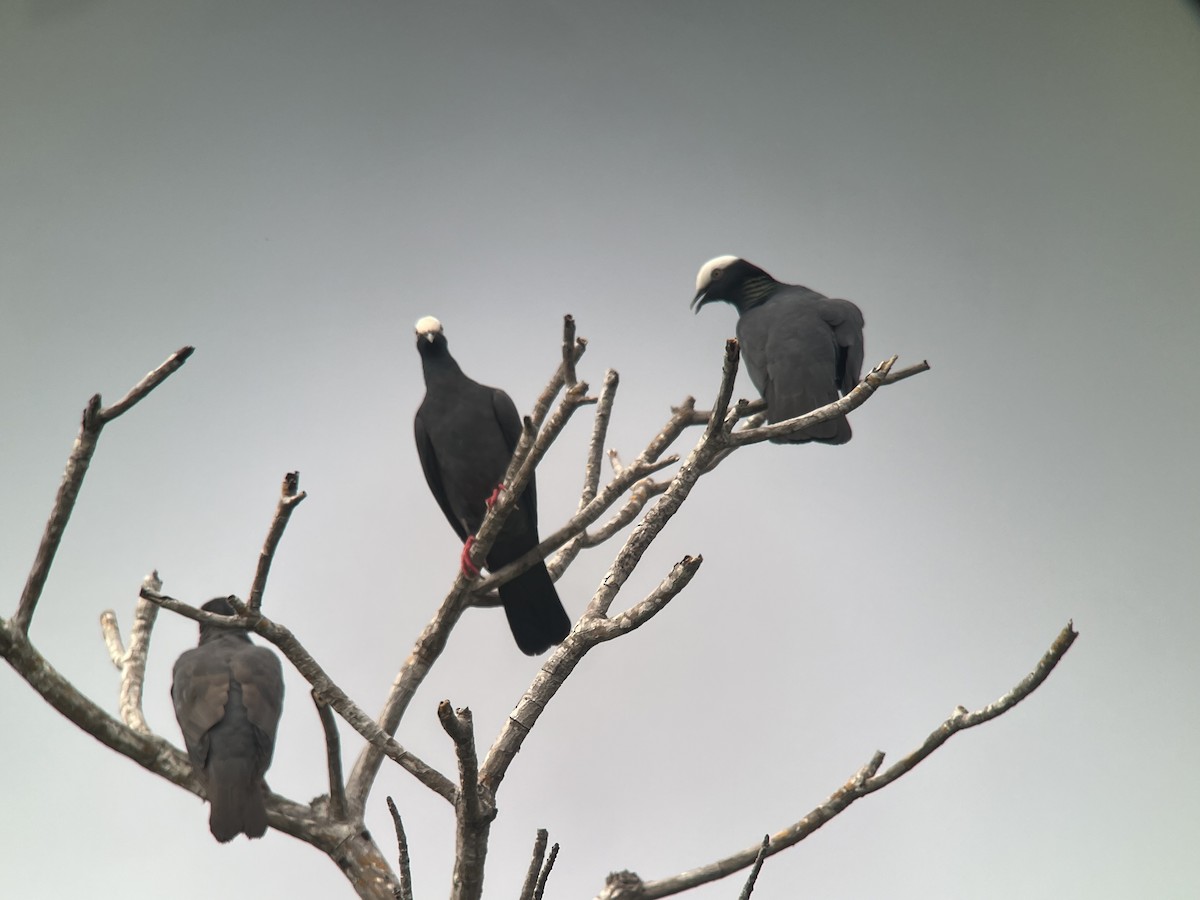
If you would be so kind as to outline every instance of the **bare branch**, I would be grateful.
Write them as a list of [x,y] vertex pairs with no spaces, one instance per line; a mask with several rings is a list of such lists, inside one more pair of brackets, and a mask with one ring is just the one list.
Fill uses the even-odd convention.
[[859,799],[884,787],[912,769],[957,732],[981,724],[1006,712],[1035,690],[1049,675],[1078,636],[1069,622],[1031,673],[999,700],[971,714],[960,707],[914,751],[883,772],[879,773],[884,757],[879,751],[823,803],[797,822],[773,835],[765,852],[758,843],[728,857],[669,878],[641,883],[640,893],[623,895],[610,891],[608,887],[599,895],[599,900],[612,900],[619,896],[636,896],[645,900],[669,896],[724,877],[752,865],[760,855],[770,856],[800,842]]
[[185,346],[176,351],[161,364],[141,379],[122,399],[108,407],[101,409],[98,414],[103,424],[120,416],[141,400],[157,387],[184,364],[194,351],[193,346]]
[[[565,384],[564,366],[560,363],[549,383],[536,400],[529,418],[531,422],[533,431],[538,431],[554,399]],[[587,342],[585,338],[576,338],[573,360],[577,364],[586,350]]]
[[437,705],[438,718],[444,729],[454,742],[459,768],[460,783],[459,798],[466,815],[474,822],[488,814],[484,808],[486,801],[480,795],[478,781],[478,765],[473,730],[473,718],[469,708],[453,709],[449,701],[443,700]]
[[[922,373],[932,368],[926,359],[919,363],[898,370],[893,369],[881,378],[881,385],[889,385]],[[760,398],[752,400],[743,399],[737,402],[739,417],[752,416],[765,413],[767,406],[765,400]],[[694,410],[687,424],[692,425],[706,425],[711,415],[711,411]]]
[[770,835],[764,835],[760,849],[749,874],[746,882],[740,895],[739,900],[749,900],[752,893],[766,853],[770,845]]
[[739,430],[728,437],[732,446],[742,446],[792,434],[819,423],[844,415],[863,404],[883,384],[897,358],[893,356],[878,365],[850,392],[838,400],[803,415],[757,428]]
[[[129,648],[123,649],[116,615],[113,610],[106,610],[100,617],[101,629],[113,663],[121,673],[119,696],[119,706],[122,722],[139,732],[149,734],[151,730],[145,720],[142,703],[145,669],[147,663],[151,633],[157,617],[158,606],[139,597],[135,609],[134,622],[131,629]],[[143,584],[153,590],[161,590],[162,583],[155,571],[145,577]]]
[[533,900],[543,900],[544,893],[546,885],[559,851],[559,845],[556,841],[552,846],[548,857],[539,875],[535,891],[533,896]]
[[437,711],[441,724],[454,743],[458,763],[460,784],[458,801],[456,805],[456,845],[452,900],[478,900],[482,895],[484,868],[490,824],[497,812],[490,793],[480,787],[471,711],[465,707],[454,711],[448,701],[444,700],[439,703]]
[[883,787],[905,774],[930,755],[955,733],[978,725],[997,717],[1017,705],[1043,683],[1079,635],[1073,628],[1073,622],[1069,621],[1031,673],[1010,691],[996,701],[974,712],[969,712],[960,706],[939,728],[929,735],[922,746],[895,763],[878,776],[871,778],[863,788],[863,793],[870,793]]
[[530,863],[518,900],[533,900],[533,895],[537,885],[539,873],[543,864],[548,842],[548,830],[539,827],[536,833],[535,842]]
[[585,469],[584,485],[578,509],[582,510],[596,497],[601,471],[601,461],[614,401],[619,384],[619,374],[610,368],[606,373],[596,409]]
[[658,435],[653,438],[637,459],[649,461],[658,459],[661,455],[690,424],[704,424],[710,416],[706,412],[698,422],[693,421],[695,413],[695,399],[689,395],[678,407],[672,407],[672,415]]
[[893,370],[884,378],[883,383],[887,385],[903,380],[926,371],[929,371],[931,367],[927,360],[923,360],[919,363],[899,370]]
[[330,816],[335,819],[346,819],[347,807],[342,771],[340,739],[334,714],[330,707],[314,689],[310,693],[315,704],[324,733],[325,739],[329,785],[329,804]]
[[[265,616],[221,616],[194,607],[143,587],[140,596],[154,603],[198,622],[230,626],[234,625],[249,628],[277,647],[310,684],[318,696],[326,702],[356,731],[374,747],[408,771],[429,788],[452,804],[457,800],[457,789],[447,777],[402,747],[344,693],[287,628],[272,621]],[[232,596],[229,601],[236,609],[241,601]]]
[[576,328],[574,317],[567,313],[563,320],[562,359],[562,367],[564,384],[568,389],[576,384],[575,355]]
[[94,394],[83,411],[80,429],[69,456],[61,483],[16,611],[12,621],[22,634],[28,633],[35,610],[94,452],[103,425],[128,410],[183,364],[193,351],[193,347],[185,346],[173,354],[157,368],[142,379],[125,397],[112,407],[102,408],[100,394]]
[[411,871],[408,844],[401,817],[392,796],[386,798],[387,805],[392,817],[398,846],[399,885],[395,894],[396,900],[413,900]]
[[261,610],[262,598],[272,561],[279,542],[293,510],[306,497],[306,493],[298,490],[299,480],[299,472],[288,472],[283,478],[280,497],[277,507],[260,555],[247,603],[253,615]]
[[665,606],[690,580],[702,561],[700,557],[685,557],[650,595],[620,616],[610,620],[601,615],[587,612],[564,642],[551,653],[505,723],[487,755],[480,773],[479,781],[495,794],[508,769],[537,720],[575,667],[592,647],[640,626]]
[[707,424],[704,438],[712,441],[724,427],[739,362],[739,345],[736,339],[726,340],[722,377],[717,396]]
[[597,618],[591,621],[597,641],[607,641],[638,628],[664,608],[668,603],[686,587],[703,562],[703,556],[684,557],[649,595],[620,614],[610,618]]

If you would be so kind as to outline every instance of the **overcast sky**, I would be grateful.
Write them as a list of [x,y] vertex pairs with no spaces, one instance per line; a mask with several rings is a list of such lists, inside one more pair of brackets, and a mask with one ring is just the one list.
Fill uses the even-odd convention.
[[[564,312],[590,341],[579,375],[598,386],[610,366],[622,375],[609,443],[631,459],[687,394],[711,403],[735,312],[724,304],[689,313],[696,269],[718,253],[744,255],[779,278],[857,301],[866,316],[867,359],[930,360],[933,371],[883,391],[853,415],[854,441],[843,447],[762,445],[740,451],[697,488],[615,604],[635,603],[686,553],[705,558],[693,585],[643,630],[589,655],[542,718],[503,785],[487,864],[487,896],[516,896],[537,826],[562,845],[548,897],[593,897],[611,869],[662,878],[744,847],[802,817],[881,748],[893,759],[915,747],[959,704],[978,709],[1028,673],[1069,618],[1082,635],[1048,683],[1014,713],[954,739],[914,772],[765,865],[755,898],[1192,898],[1200,881],[1200,776],[1191,754],[1200,739],[1198,408],[1192,360],[1200,333],[1200,19],[1183,3],[1141,1],[650,3],[0,2],[0,615],[13,614],[86,399],[97,390],[110,402],[184,343],[197,353],[162,389],[105,431],[30,633],[38,648],[93,699],[115,713],[118,684],[96,622],[111,607],[127,629],[142,575],[157,567],[170,594],[192,602],[247,591],[284,472],[297,468],[310,498],[296,511],[275,562],[265,604],[372,713],[454,575],[460,548],[421,478],[410,423],[424,390],[411,326],[423,314],[439,316],[462,368],[528,407],[555,367]],[[0,671],[3,881],[11,898],[350,897],[351,890],[327,857],[282,834],[217,846],[202,803],[81,734],[8,670]],[[400,742],[448,772],[455,762],[434,710],[442,698],[473,709],[479,743],[487,747],[540,665],[517,651],[498,610],[468,613],[401,726]],[[368,826],[391,854],[385,795],[395,796],[407,823],[419,899],[449,890],[452,811],[399,769],[386,767],[371,798]],[[290,670],[271,788],[302,802],[327,790],[320,729],[303,680]],[[538,474],[544,532],[575,510],[590,425],[585,413],[567,429]],[[194,624],[164,613],[152,644],[145,708],[154,729],[179,744],[168,695],[172,661],[196,640]],[[583,556],[558,585],[569,613],[580,615],[616,547]],[[741,876],[693,893],[698,900],[736,897]],[[362,744],[345,730],[348,763]]]

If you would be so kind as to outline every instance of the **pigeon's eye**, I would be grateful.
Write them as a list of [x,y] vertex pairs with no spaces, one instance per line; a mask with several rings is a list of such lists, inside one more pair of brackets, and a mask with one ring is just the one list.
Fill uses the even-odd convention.
[[717,280],[721,277],[723,273],[722,269],[718,267],[711,271],[710,282]]

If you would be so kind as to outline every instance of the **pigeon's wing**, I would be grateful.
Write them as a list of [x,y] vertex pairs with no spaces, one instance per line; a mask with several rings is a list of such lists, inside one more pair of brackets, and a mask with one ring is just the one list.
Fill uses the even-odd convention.
[[260,750],[260,764],[264,770],[271,760],[278,722],[281,714],[284,691],[282,668],[278,657],[271,651],[263,647],[248,645],[231,659],[232,676],[241,686],[242,698],[250,723],[260,732],[256,737]]
[[[495,418],[510,454],[514,453],[521,437],[522,429],[522,420],[512,399],[505,391],[493,388],[492,404]],[[529,512],[536,513],[536,489],[535,478],[531,476],[522,498],[528,506]],[[505,463],[505,470],[511,460],[511,456]]]
[[202,646],[184,652],[175,663],[171,692],[177,720],[180,726],[188,752],[194,764],[202,768],[206,763],[209,747],[208,732],[224,717],[230,689],[230,672],[226,658],[215,646]]
[[836,377],[839,389],[845,395],[859,383],[864,359],[863,316],[858,306],[847,299],[825,299],[820,308],[822,317],[833,331],[838,350]]
[[449,523],[461,541],[466,541],[468,534],[463,524],[454,513],[442,481],[441,471],[432,442],[423,423],[419,409],[414,421],[415,442],[423,472],[430,490]]
[[769,316],[758,310],[754,310],[740,316],[737,323],[736,332],[745,368],[761,397],[766,398],[770,390],[770,373],[768,365],[767,348],[771,322]]

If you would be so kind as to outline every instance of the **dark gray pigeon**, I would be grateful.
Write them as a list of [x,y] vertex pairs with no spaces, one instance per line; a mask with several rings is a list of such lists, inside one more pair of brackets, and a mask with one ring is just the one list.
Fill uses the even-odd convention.
[[[213,836],[223,844],[242,832],[250,838],[262,837],[267,827],[264,775],[271,761],[284,692],[281,666],[278,657],[268,649],[253,645],[244,630],[200,624],[199,646],[183,653],[175,663],[171,693],[176,714],[191,761],[204,784],[211,807],[209,825]],[[234,610],[224,597],[204,603],[203,610],[223,615],[234,615]]]
[[[853,389],[860,380],[864,354],[862,313],[854,303],[843,299],[832,299],[802,286],[780,283],[754,264],[728,254],[710,260],[699,270],[692,308],[697,311],[708,302],[726,301],[740,312],[736,331],[744,363],[753,383],[766,402],[769,422],[773,423],[797,417],[832,402]],[[853,436],[848,422],[843,415],[774,441],[781,443],[817,441],[832,444],[845,444]]]
[[[511,398],[504,391],[477,383],[465,375],[451,355],[439,320],[426,316],[416,323],[417,342],[427,391],[414,419],[416,446],[428,486],[457,536],[465,543],[462,559],[465,571],[470,567],[466,553],[504,476],[521,434],[521,419]],[[539,654],[565,639],[572,626],[543,561],[498,588],[514,639],[525,654]],[[538,545],[535,480],[532,476],[487,556],[487,567],[495,571]]]

